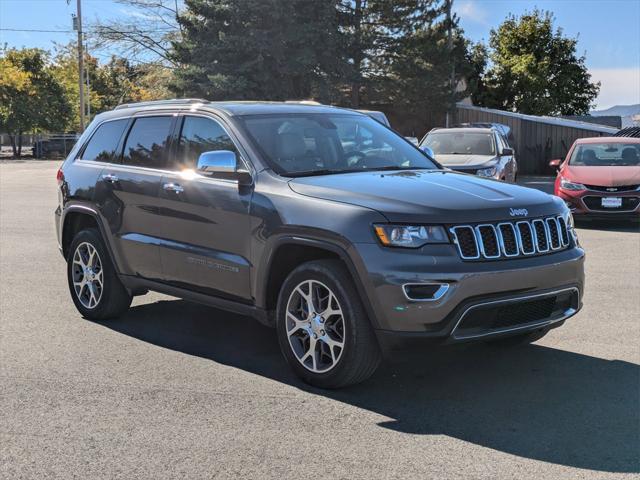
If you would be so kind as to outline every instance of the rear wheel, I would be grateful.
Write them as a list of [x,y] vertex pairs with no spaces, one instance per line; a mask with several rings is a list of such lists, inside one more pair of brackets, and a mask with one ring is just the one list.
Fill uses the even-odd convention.
[[306,262],[298,267],[287,277],[280,291],[277,309],[277,333],[282,352],[290,367],[307,383],[324,388],[337,388],[361,382],[371,376],[379,365],[381,356],[379,347],[361,301],[349,274],[340,261],[332,260]]
[[74,238],[69,249],[67,261],[68,284],[72,298],[77,309],[84,317],[93,320],[103,320],[119,316],[129,308],[132,298],[121,283],[99,233],[96,229],[88,229],[80,231]]

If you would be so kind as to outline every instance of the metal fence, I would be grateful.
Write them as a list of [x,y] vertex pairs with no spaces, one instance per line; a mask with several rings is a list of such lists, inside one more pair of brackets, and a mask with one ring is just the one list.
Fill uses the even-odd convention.
[[[78,140],[79,135],[74,133],[26,133],[14,139],[16,145],[21,145],[21,157],[45,159],[54,159],[65,158]],[[3,132],[0,136],[0,155],[4,158],[11,158],[15,157],[11,137]]]

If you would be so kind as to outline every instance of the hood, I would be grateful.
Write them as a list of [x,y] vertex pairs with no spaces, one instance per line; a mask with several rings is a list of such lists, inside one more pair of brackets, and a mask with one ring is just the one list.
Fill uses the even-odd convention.
[[640,184],[640,166],[576,166],[568,165],[562,171],[562,176],[573,182],[590,185],[609,187]]
[[560,213],[566,209],[561,200],[540,191],[470,175],[450,171],[434,170],[408,170],[391,172],[363,172],[296,178],[289,182],[290,188],[300,194],[333,201],[352,204],[376,210],[393,222],[456,223],[508,220],[513,218],[510,209],[527,209],[527,215],[518,219]]
[[481,168],[490,166],[496,158],[494,155],[484,155],[462,154],[436,154],[435,159],[441,164],[448,167],[476,167]]

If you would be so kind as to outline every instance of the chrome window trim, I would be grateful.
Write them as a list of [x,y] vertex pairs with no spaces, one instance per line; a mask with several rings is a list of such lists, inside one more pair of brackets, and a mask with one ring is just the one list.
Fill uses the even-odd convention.
[[537,294],[479,303],[467,307],[460,316],[449,336],[455,340],[463,340],[479,338],[513,332],[520,330],[532,330],[562,321],[576,314],[579,308],[575,308],[571,307],[564,311],[560,317],[555,319],[549,319],[535,323],[531,323],[515,327],[507,327],[480,334],[461,336],[454,336],[455,332],[458,328],[465,316],[474,309],[489,305],[504,303],[516,303],[520,301],[549,296],[557,295],[568,291],[576,292],[579,297],[580,292],[577,287],[570,287],[543,293]]
[[[500,239],[500,243],[504,256],[508,258],[520,256],[520,249],[518,239],[518,233],[513,223],[509,222],[503,222],[498,224],[497,225],[497,231]],[[516,254],[508,254],[505,247],[504,243],[504,239],[500,227],[504,225],[510,227],[514,235],[516,246]]]
[[[454,242],[458,250],[460,257],[465,260],[475,260],[481,258],[480,249],[474,228],[470,225],[458,225],[449,229],[452,234],[454,238]],[[470,229],[473,236],[477,254],[476,256],[465,256],[462,251],[458,238],[456,231],[458,229]]]
[[[410,283],[402,284],[402,290],[406,299],[412,302],[434,302],[439,300],[446,294],[450,287],[449,283],[431,282],[414,282]],[[434,293],[432,298],[422,299],[418,299],[410,297],[407,292],[407,287],[414,286],[422,286],[424,285],[440,285],[439,289]]]
[[[493,224],[479,224],[474,228],[476,236],[476,242],[480,247],[480,253],[484,258],[491,259],[495,259],[500,258],[501,254],[500,244],[496,230]],[[493,255],[491,256],[486,253],[484,246],[484,241],[482,237],[481,230],[479,230],[484,227],[490,227],[492,230],[495,238],[497,249],[497,255]]]
[[[532,224],[528,221],[520,221],[515,223],[518,242],[519,244],[520,251],[524,256],[534,255],[537,251],[535,239]],[[529,230],[531,236],[532,242],[532,249],[530,252],[526,252],[524,248],[524,244],[522,240],[522,236],[520,232],[519,225],[524,223]]]

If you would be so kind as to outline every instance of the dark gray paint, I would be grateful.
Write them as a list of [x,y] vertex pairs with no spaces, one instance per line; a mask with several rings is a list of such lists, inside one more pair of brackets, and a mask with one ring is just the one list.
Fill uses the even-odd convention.
[[[442,224],[510,220],[509,208],[527,208],[530,217],[565,214],[567,208],[558,199],[531,189],[446,171],[369,172],[291,179],[281,177],[272,172],[253,149],[234,120],[235,113],[308,112],[336,111],[333,107],[324,107],[276,104],[209,104],[198,105],[146,106],[124,108],[98,116],[63,166],[65,177],[58,214],[58,235],[61,242],[67,213],[83,207],[96,218],[122,278],[133,291],[149,288],[267,318],[265,292],[274,251],[292,244],[309,245],[331,251],[342,258],[352,274],[374,326],[379,330],[447,336],[456,307],[476,297],[502,297],[558,287],[577,286],[582,292],[584,251],[577,246],[552,254],[532,258],[470,263],[460,260],[453,244],[426,246],[415,251],[382,247],[373,234],[373,224],[386,221]],[[243,187],[234,182],[195,177],[190,179],[177,173],[73,160],[95,126],[106,119],[158,112],[178,113],[197,112],[219,120],[231,135],[252,174],[253,184]],[[453,286],[439,302],[416,304],[405,299],[400,287],[404,282],[447,281]],[[163,190],[163,183],[179,183],[185,190],[179,194]],[[106,186],[100,174],[115,173],[120,181]],[[441,329],[431,327],[445,321]]]

